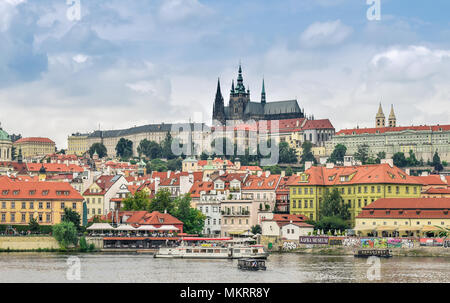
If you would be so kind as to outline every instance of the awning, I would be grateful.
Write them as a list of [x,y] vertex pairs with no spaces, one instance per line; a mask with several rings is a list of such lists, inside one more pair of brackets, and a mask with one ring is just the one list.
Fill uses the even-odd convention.
[[427,225],[428,226],[424,226],[421,230],[423,232],[442,231],[446,231],[445,230],[439,227],[435,226]]
[[119,225],[116,229],[116,230],[127,231],[134,231],[137,229],[131,226],[132,225],[123,224],[121,225]]
[[114,230],[114,229],[110,224],[106,223],[95,223],[86,229],[89,230]]
[[151,225],[142,225],[138,227],[137,230],[157,230],[157,228]]
[[399,228],[396,226],[377,226],[376,230],[379,231],[395,231]]
[[398,227],[398,231],[416,231],[421,230],[422,226],[415,226],[403,225]]
[[173,225],[164,225],[158,228],[157,229],[157,230],[164,231],[172,231],[179,230],[178,228]]
[[355,226],[354,231],[373,231],[374,229],[373,227],[363,226]]
[[228,234],[233,235],[240,235],[244,233],[245,232],[247,231],[245,230],[232,230],[228,232]]

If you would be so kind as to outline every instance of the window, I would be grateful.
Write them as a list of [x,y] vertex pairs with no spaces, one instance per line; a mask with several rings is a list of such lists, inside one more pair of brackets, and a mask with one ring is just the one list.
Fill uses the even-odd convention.
[[34,209],[34,204],[35,203],[31,202],[30,201],[29,206],[30,209]]
[[2,209],[6,209],[6,202],[2,202]]
[[61,209],[64,209],[65,207],[65,203],[63,202],[61,202]]
[[43,209],[43,202],[39,202],[38,207],[39,209]]
[[1,213],[1,222],[6,222],[6,213]]
[[26,213],[22,213],[21,216],[21,222],[24,222],[22,223],[26,222]]
[[11,208],[14,209],[15,209],[15,202],[11,202]]
[[51,222],[51,215],[52,214],[48,213],[46,215],[46,222]]
[[46,208],[49,209],[51,208],[51,203],[49,202],[46,203]]
[[72,205],[72,208],[75,209],[77,208],[75,201]]
[[10,220],[11,222],[15,222],[15,213],[11,213],[10,216],[11,219]]

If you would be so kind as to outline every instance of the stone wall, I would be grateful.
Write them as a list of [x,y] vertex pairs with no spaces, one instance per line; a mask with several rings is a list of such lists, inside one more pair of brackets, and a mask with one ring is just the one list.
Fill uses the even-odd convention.
[[57,241],[53,237],[45,236],[35,236],[23,237],[19,236],[13,237],[6,237],[2,236],[0,239],[0,249],[23,250],[46,249],[59,249],[60,247]]

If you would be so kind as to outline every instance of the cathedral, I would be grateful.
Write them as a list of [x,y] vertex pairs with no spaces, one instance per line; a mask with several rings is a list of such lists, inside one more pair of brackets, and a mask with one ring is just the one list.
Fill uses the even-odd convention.
[[225,124],[225,121],[230,120],[240,120],[245,121],[253,119],[254,120],[276,120],[300,118],[304,118],[304,111],[301,110],[296,100],[292,100],[271,102],[266,102],[266,96],[264,79],[262,83],[262,89],[260,102],[255,102],[250,100],[250,90],[245,88],[243,81],[242,70],[241,65],[239,65],[238,76],[236,86],[233,79],[230,93],[230,97],[228,106],[225,106],[223,97],[221,91],[220,80],[218,80],[216,96],[213,107],[213,124]]

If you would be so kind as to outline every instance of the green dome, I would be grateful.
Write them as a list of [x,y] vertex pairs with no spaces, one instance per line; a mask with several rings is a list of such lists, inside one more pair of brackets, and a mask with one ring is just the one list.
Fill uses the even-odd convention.
[[0,128],[0,141],[11,141],[11,140],[8,134]]

